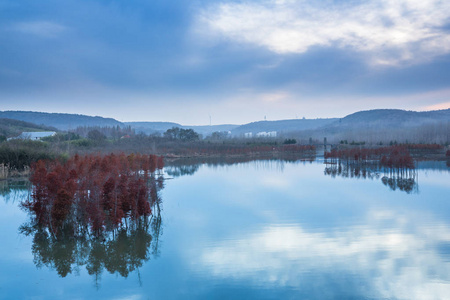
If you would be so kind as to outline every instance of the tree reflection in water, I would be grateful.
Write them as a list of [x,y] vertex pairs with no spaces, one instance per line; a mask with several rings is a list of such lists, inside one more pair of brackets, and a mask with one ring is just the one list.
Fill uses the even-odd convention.
[[170,166],[166,166],[164,171],[170,176],[175,178],[177,177],[196,174],[195,173],[199,170],[201,164],[195,164],[191,165],[186,165]]
[[381,182],[392,190],[399,190],[408,193],[418,193],[417,172],[415,169],[408,169],[402,170],[383,167],[378,162],[366,163],[362,164],[356,163],[350,163],[347,161],[342,161],[341,160],[332,163],[326,162],[326,168],[325,166],[324,174],[334,178],[337,176],[345,178],[351,178],[377,180],[381,178]]
[[417,193],[418,191],[418,185],[415,181],[415,177],[408,178],[394,177],[392,178],[385,176],[381,179],[383,183],[383,184],[387,186],[392,190],[396,190],[397,188],[402,191],[404,191],[408,193],[413,193],[411,192]]
[[11,201],[13,203],[21,201],[25,192],[27,195],[31,185],[27,178],[15,178],[11,180],[0,180],[0,195],[6,203]]
[[203,165],[214,168],[234,165],[236,164],[252,162],[271,163],[271,162],[283,165],[285,163],[307,162],[311,162],[315,161],[315,155],[306,156],[301,153],[297,155],[292,153],[278,154],[275,158],[273,155],[267,156],[259,156],[217,157],[199,157],[189,158],[167,159],[165,165],[164,170],[166,174],[174,178],[182,176],[191,175],[195,174],[200,168]]
[[88,231],[78,236],[73,235],[74,230],[68,226],[56,237],[43,228],[29,223],[22,225],[20,231],[23,235],[33,236],[32,249],[35,265],[39,268],[45,266],[55,270],[62,278],[73,272],[80,273],[80,267],[84,266],[89,274],[95,276],[97,285],[105,268],[110,274],[119,274],[124,277],[136,270],[152,257],[158,257],[159,236],[161,235],[161,215],[158,209],[155,215],[144,217],[122,228],[112,231],[100,238],[90,235]]

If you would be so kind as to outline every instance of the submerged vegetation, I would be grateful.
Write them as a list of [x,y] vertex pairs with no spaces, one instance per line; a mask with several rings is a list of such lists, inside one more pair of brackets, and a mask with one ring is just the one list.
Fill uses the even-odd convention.
[[[356,148],[339,150],[335,149],[324,153],[326,167],[324,173],[333,177],[340,176],[346,178],[360,178],[377,179],[382,176],[381,180],[383,184],[394,190],[398,189],[409,193],[417,191],[415,164],[413,158],[410,154],[409,149],[406,145],[399,145],[397,146],[383,147],[370,149],[364,148]],[[413,145],[413,149],[420,149],[436,148],[436,146],[430,145]]]
[[53,236],[57,236],[69,228],[75,236],[88,234],[92,236],[99,237],[122,228],[127,228],[132,224],[146,222],[152,211],[152,207],[156,206],[159,210],[159,199],[158,192],[163,186],[163,177],[157,177],[156,171],[163,168],[163,158],[153,155],[117,155],[111,154],[106,156],[96,155],[76,156],[64,162],[58,160],[46,161],[41,160],[32,165],[30,180],[33,185],[31,197],[22,203],[23,207],[32,214],[32,223],[47,231]]
[[104,269],[112,274],[116,273],[126,277],[131,272],[137,269],[153,256],[157,256],[161,222],[159,193],[164,184],[161,171],[164,165],[162,156],[133,154],[127,155],[122,153],[105,155],[75,155],[69,159],[40,160],[32,164],[30,173],[31,196],[21,202],[21,207],[29,213],[31,219],[19,229],[22,234],[33,237],[32,251],[34,256],[34,261],[37,267],[45,266],[55,269],[60,276],[64,277],[81,266],[85,266],[89,274],[95,276],[97,284]]
[[386,169],[402,171],[413,169],[415,168],[413,159],[406,146],[390,146],[392,147],[371,148],[356,148],[340,150],[334,149],[329,152],[324,152],[324,157],[326,161],[329,159],[331,163],[335,163],[339,160],[343,160],[348,164],[356,164],[360,165],[377,164],[378,166]]

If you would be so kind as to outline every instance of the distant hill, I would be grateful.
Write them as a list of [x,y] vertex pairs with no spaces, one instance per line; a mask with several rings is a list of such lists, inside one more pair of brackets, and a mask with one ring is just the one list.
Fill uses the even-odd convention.
[[126,122],[123,124],[130,126],[134,129],[135,129],[136,133],[143,133],[147,134],[162,133],[169,129],[173,127],[183,127],[180,124],[171,122]]
[[376,142],[385,141],[416,141],[414,142],[445,143],[448,139],[448,133],[450,130],[450,109],[442,110],[421,112],[392,109],[378,109],[374,110],[361,111],[346,116],[342,118],[320,119],[284,120],[274,121],[260,121],[242,125],[232,130],[233,136],[241,136],[245,133],[250,132],[254,134],[265,131],[265,132],[276,131],[278,136],[292,137],[304,143],[312,139],[316,141],[323,141],[325,137],[330,142],[338,142],[342,140]]
[[304,140],[310,137],[317,140],[322,140],[326,137],[329,142],[338,142],[343,140],[354,141],[364,141],[373,143],[394,141],[403,142],[436,143],[447,143],[450,130],[450,109],[434,111],[419,112],[394,109],[378,109],[376,110],[362,111],[354,113],[315,130],[297,132],[295,136]]
[[[395,109],[375,109],[377,110],[360,111],[341,118],[317,119],[300,119],[254,122],[242,125],[234,125],[230,124],[207,126],[187,126],[172,122],[130,122],[122,123],[114,119],[73,114],[32,112],[22,111],[0,111],[0,118],[5,118],[17,120],[28,122],[28,125],[6,125],[2,128],[10,127],[9,131],[5,131],[9,137],[13,132],[26,131],[37,131],[50,126],[62,130],[74,129],[80,126],[98,126],[102,127],[131,126],[137,133],[142,132],[146,134],[161,133],[173,127],[179,127],[185,129],[192,129],[201,134],[205,137],[216,131],[231,131],[233,136],[241,136],[245,133],[252,132],[252,133],[276,131],[279,135],[290,136],[307,141],[311,138],[319,140],[325,138],[339,140],[343,139],[378,140],[388,139],[392,140],[399,139],[404,139],[426,141],[444,141],[449,138],[446,128],[450,128],[450,109],[433,111],[420,112]],[[27,127],[36,129],[34,130],[22,129]],[[434,135],[434,140],[429,138]]]
[[295,119],[289,120],[267,121],[263,121],[253,122],[248,124],[242,125],[232,130],[233,135],[240,135],[251,132],[255,134],[259,132],[265,132],[276,131],[279,133],[297,132],[295,131],[311,130],[320,128],[330,124],[338,120],[339,119],[333,118],[328,119]]
[[76,114],[54,113],[35,112],[27,111],[0,111],[0,118],[5,118],[24,121],[40,125],[51,126],[61,130],[75,129],[80,126],[124,126],[124,124],[112,118],[105,118],[97,116],[96,117]]
[[341,130],[352,128],[380,129],[391,128],[418,127],[416,126],[441,122],[446,122],[450,121],[450,109],[433,111],[420,112],[395,109],[377,109],[375,110],[361,111],[349,115],[327,126],[327,128],[333,128]]
[[271,121],[262,121],[245,124],[238,127],[232,130],[233,135],[241,135],[248,132],[254,133],[265,131],[265,132],[276,131],[280,134],[286,134],[304,131],[310,133],[318,132],[323,133],[328,133],[345,132],[351,130],[358,130],[369,129],[376,130],[380,129],[417,127],[423,125],[450,121],[450,109],[444,110],[420,112],[395,109],[378,109],[374,110],[362,111],[348,115],[343,118],[315,119],[302,119]]
[[50,131],[57,131],[57,129],[52,127],[44,126],[18,120],[4,118],[0,118],[0,135],[7,138],[11,137],[15,137],[19,135],[23,132],[29,132]]
[[125,122],[125,124],[130,126],[136,130],[136,132],[142,132],[148,134],[158,133],[160,134],[173,127],[179,127],[185,129],[192,129],[198,133],[203,135],[204,137],[211,134],[212,132],[219,131],[230,131],[239,126],[240,125],[232,125],[228,124],[222,125],[216,125],[208,126],[210,125],[198,126],[189,126],[171,122]]

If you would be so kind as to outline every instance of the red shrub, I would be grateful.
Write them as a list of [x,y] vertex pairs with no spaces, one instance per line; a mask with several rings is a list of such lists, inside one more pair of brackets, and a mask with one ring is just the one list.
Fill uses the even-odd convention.
[[155,175],[156,169],[162,169],[164,165],[163,158],[153,155],[116,155],[112,154],[107,156],[92,155],[82,156],[76,155],[63,164],[58,161],[40,161],[33,165],[30,180],[33,185],[32,197],[22,204],[36,217],[37,223],[56,234],[61,227],[68,223],[83,220],[88,222],[85,226],[90,227],[94,234],[101,234],[107,225],[113,228],[121,225],[123,218],[130,218],[134,220],[151,214],[152,199],[157,190]]

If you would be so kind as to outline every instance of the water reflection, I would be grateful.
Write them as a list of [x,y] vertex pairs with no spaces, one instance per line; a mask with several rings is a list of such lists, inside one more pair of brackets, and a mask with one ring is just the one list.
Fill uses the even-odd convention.
[[450,173],[450,165],[448,164],[450,161],[449,159],[447,162],[441,161],[422,161],[416,162],[416,169],[419,170],[430,170],[445,173]]
[[24,191],[29,191],[31,186],[29,180],[26,178],[17,178],[9,180],[0,180],[0,196],[2,196],[5,202],[13,202],[13,203],[22,201]]
[[418,193],[419,189],[418,190],[418,185],[415,180],[415,175],[414,177],[406,178],[402,178],[402,176],[394,176],[392,177],[384,176],[380,179],[384,185],[389,187],[390,189],[394,191],[398,189],[407,193]]
[[56,237],[41,227],[28,223],[21,226],[19,230],[21,234],[32,237],[32,251],[36,267],[40,268],[44,266],[55,270],[59,276],[64,277],[73,272],[79,273],[81,267],[85,266],[89,274],[95,276],[97,284],[104,270],[125,277],[140,267],[151,258],[159,256],[159,239],[161,232],[161,225],[162,221],[160,213],[153,216],[144,218],[139,221],[114,231],[108,235],[101,238],[94,237],[88,233],[75,236],[73,228],[65,227],[63,232]]
[[325,175],[330,176],[334,178],[338,176],[345,178],[362,179],[377,180],[381,178],[381,182],[392,190],[399,190],[408,193],[418,193],[419,190],[417,181],[418,175],[417,171],[415,169],[401,170],[394,170],[380,167],[380,165],[375,163],[370,164],[346,163],[339,161],[335,163],[329,163],[325,162],[326,166],[324,172]]
[[201,164],[193,164],[191,165],[179,165],[165,166],[164,170],[167,174],[168,175],[173,177],[177,177],[189,175],[193,175],[195,173],[199,170]]
[[[17,228],[24,219],[13,222],[17,217],[7,211],[18,205],[4,203],[0,214],[5,236],[2,240],[3,295],[0,289],[0,298],[43,298],[62,297],[70,299],[255,299],[446,299],[450,293],[450,233],[448,193],[449,173],[444,161],[437,164],[438,171],[432,163],[420,164],[416,170],[420,175],[421,193],[392,193],[381,185],[384,176],[391,178],[388,172],[369,170],[348,170],[348,180],[332,180],[331,176],[342,177],[332,169],[325,177],[323,161],[316,163],[260,160],[249,163],[193,163],[184,166],[195,175],[180,177],[168,181],[162,195],[164,199],[164,213],[100,239],[93,238],[87,234],[75,237],[68,230],[57,239],[30,224],[22,226],[22,232],[31,238],[17,238]],[[159,239],[163,227],[164,222],[164,247],[161,256]],[[103,288],[95,290],[90,283],[94,279]],[[135,280],[142,277],[143,285],[139,286]]]
[[369,212],[366,217],[368,223],[342,228],[335,228],[329,232],[308,230],[301,223],[293,224],[272,224],[234,239],[227,239],[203,251],[195,263],[201,265],[217,278],[230,279],[239,282],[249,281],[253,284],[266,287],[284,287],[304,292],[307,299],[361,299],[387,299],[447,299],[450,294],[450,265],[448,251],[450,226],[433,220],[433,226],[424,226],[416,225],[418,220],[424,219],[422,215],[379,210]]
[[285,154],[281,157],[276,158],[270,157],[216,157],[194,158],[185,158],[168,160],[165,165],[164,169],[167,175],[174,177],[177,177],[189,175],[194,175],[199,170],[202,165],[212,168],[224,167],[251,162],[253,167],[258,167],[266,169],[277,169],[282,170],[284,165],[288,163],[309,162],[315,161],[315,157],[311,157],[305,158],[304,156],[300,157],[296,157],[295,155],[289,155]]

